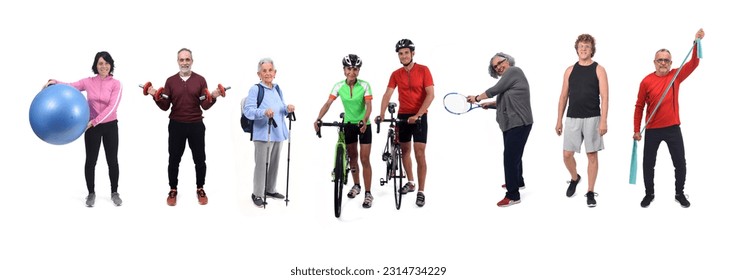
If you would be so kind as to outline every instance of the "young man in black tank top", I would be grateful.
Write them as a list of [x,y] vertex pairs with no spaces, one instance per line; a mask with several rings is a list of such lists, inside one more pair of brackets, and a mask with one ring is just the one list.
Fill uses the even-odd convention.
[[605,69],[592,59],[596,51],[594,38],[588,34],[581,34],[577,39],[574,46],[578,56],[578,62],[567,68],[564,75],[563,84],[558,106],[558,117],[556,127],[556,133],[560,136],[563,132],[563,115],[568,102],[568,111],[566,117],[563,150],[564,163],[571,176],[566,194],[568,197],[572,197],[581,178],[577,171],[574,152],[580,152],[581,144],[585,143],[588,162],[588,190],[586,194],[588,207],[596,207],[594,187],[598,172],[598,151],[604,150],[603,136],[607,131],[608,97],[608,81]]

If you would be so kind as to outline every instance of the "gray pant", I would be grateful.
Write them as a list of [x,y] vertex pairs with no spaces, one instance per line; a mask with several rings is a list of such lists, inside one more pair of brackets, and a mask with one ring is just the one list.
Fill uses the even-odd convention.
[[[253,141],[255,147],[254,151],[255,163],[253,181],[254,185],[253,194],[257,196],[264,197],[265,179],[268,177],[268,184],[266,190],[267,192],[272,193],[276,192],[276,184],[278,172],[281,147],[282,142],[272,142],[268,143],[264,141]],[[267,148],[269,149],[269,153],[268,176],[266,174]]]

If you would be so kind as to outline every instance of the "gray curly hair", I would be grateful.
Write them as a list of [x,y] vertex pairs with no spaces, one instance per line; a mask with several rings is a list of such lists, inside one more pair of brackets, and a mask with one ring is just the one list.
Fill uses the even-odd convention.
[[499,73],[497,73],[492,62],[494,58],[495,57],[499,57],[507,60],[508,61],[510,66],[515,66],[515,59],[510,55],[506,54],[502,52],[497,52],[490,60],[488,71],[489,73],[492,78],[497,79],[499,78]]

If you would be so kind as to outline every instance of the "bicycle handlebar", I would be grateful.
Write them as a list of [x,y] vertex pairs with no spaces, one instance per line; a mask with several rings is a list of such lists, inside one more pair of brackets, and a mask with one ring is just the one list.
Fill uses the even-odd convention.
[[[380,131],[380,123],[382,122],[386,122],[394,124],[395,123],[408,123],[408,119],[396,119],[394,118],[379,120],[380,117],[378,115],[374,120],[377,125],[377,133],[381,132]],[[418,117],[418,118],[415,123],[416,124],[421,124],[422,118],[423,117]]]
[[317,123],[318,129],[316,133],[319,138],[321,138],[321,127],[324,126],[331,126],[341,128],[343,128],[347,126],[359,126],[359,127],[364,125],[364,121],[360,121],[358,124],[346,123],[340,123],[336,121],[335,121],[328,123],[324,122],[320,120],[317,120]]

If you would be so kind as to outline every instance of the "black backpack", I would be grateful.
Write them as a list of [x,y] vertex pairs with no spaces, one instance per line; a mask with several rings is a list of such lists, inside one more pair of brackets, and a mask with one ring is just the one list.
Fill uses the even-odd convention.
[[[244,132],[249,133],[253,132],[253,127],[254,121],[250,119],[248,119],[242,112],[240,120],[241,126]],[[260,84],[255,84],[259,87],[257,98],[257,108],[259,108],[261,103],[262,103],[264,96],[264,87]],[[281,89],[280,91],[279,85],[275,85],[275,88],[278,93],[283,100]],[[250,140],[252,140],[253,136],[252,134]]]

